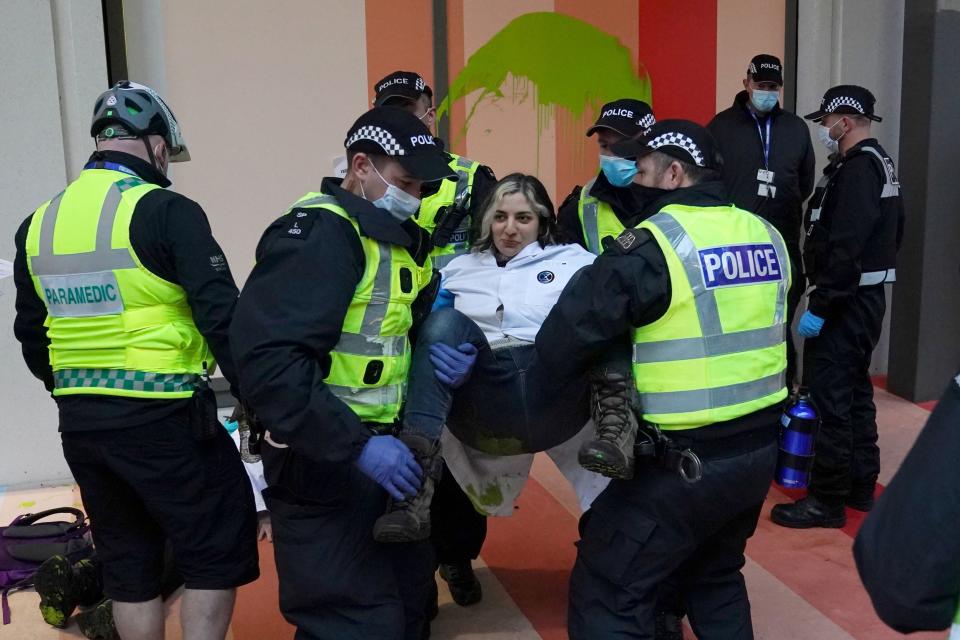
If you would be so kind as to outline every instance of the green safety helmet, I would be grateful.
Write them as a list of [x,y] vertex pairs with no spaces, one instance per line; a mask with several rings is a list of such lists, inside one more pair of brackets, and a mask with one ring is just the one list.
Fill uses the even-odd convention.
[[91,128],[91,136],[96,137],[104,132],[112,124],[117,124],[130,133],[139,137],[153,134],[162,136],[165,140],[168,148],[170,162],[190,161],[190,155],[175,116],[156,91],[144,85],[129,81],[121,81],[100,95],[95,103]]

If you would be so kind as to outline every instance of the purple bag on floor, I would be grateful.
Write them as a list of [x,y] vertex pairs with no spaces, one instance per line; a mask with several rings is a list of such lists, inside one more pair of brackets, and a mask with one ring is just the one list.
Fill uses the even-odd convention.
[[[45,560],[56,555],[64,555],[72,562],[93,556],[93,548],[85,515],[80,510],[69,507],[51,509],[34,514],[19,515],[8,527],[0,527],[0,591],[2,599],[2,617],[4,626],[10,623],[10,612],[7,597],[10,592],[32,586],[34,575]],[[56,514],[66,514],[73,517],[72,521],[39,521]]]

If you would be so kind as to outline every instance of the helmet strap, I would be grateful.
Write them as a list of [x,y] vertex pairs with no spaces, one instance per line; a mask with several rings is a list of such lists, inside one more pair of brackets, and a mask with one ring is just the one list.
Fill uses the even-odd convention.
[[150,145],[148,136],[144,136],[140,139],[142,139],[146,148],[151,165],[155,168],[162,173],[164,173],[159,166],[151,145]]

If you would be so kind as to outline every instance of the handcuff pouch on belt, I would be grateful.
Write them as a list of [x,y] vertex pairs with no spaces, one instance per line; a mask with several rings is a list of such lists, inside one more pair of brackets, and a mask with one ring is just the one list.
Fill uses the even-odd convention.
[[692,484],[698,482],[702,477],[702,464],[697,454],[688,448],[682,448],[666,435],[655,425],[638,420],[639,426],[634,450],[636,459],[648,458],[656,465],[666,470],[678,472],[683,480]]
[[399,435],[401,431],[401,424],[398,420],[392,423],[381,423],[367,422],[363,423],[371,432],[375,436],[382,436],[386,435],[395,436],[395,437]]

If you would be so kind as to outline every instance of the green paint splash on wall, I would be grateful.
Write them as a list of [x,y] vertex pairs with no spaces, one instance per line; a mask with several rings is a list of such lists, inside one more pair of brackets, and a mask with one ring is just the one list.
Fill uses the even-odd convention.
[[538,115],[538,136],[547,123],[554,107],[564,108],[577,120],[586,109],[597,110],[602,103],[615,99],[629,97],[651,102],[651,84],[644,69],[636,70],[631,51],[615,37],[585,22],[560,13],[540,12],[521,15],[508,24],[470,57],[464,68],[451,83],[450,90],[438,109],[438,117],[448,112],[452,103],[477,90],[482,92],[470,108],[461,135],[465,133],[474,114],[484,98],[504,98],[501,90],[508,76],[512,76],[513,101],[521,103],[531,96],[536,103]]

